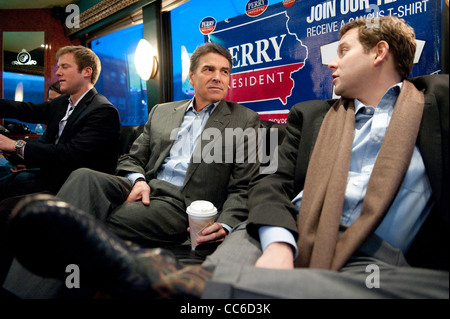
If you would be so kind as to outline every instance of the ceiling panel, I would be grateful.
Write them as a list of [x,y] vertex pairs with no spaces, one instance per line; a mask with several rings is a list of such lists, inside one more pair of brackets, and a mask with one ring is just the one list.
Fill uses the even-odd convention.
[[47,8],[51,8],[55,6],[59,6],[64,7],[71,3],[76,3],[79,1],[69,0],[0,0],[0,9],[32,9]]

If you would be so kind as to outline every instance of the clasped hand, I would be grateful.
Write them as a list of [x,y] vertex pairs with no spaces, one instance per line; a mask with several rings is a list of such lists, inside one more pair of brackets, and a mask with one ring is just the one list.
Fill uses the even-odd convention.
[[149,185],[144,181],[140,181],[136,182],[126,200],[126,202],[132,202],[136,201],[141,200],[144,205],[149,205],[150,203],[150,190],[151,192]]

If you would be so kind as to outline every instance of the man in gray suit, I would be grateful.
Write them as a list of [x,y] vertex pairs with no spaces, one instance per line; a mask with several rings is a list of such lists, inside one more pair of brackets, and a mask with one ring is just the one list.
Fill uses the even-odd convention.
[[[234,102],[225,101],[232,67],[232,59],[228,50],[215,43],[206,43],[195,50],[191,57],[189,80],[195,90],[194,99],[156,105],[151,110],[143,132],[132,145],[130,152],[119,159],[115,176],[86,169],[76,170],[69,178],[56,196],[97,217],[122,238],[146,246],[164,246],[183,243],[188,237],[188,221],[186,209],[194,200],[206,200],[212,202],[219,212],[216,222],[203,230],[197,240],[197,244],[213,241],[221,241],[234,226],[247,218],[246,200],[248,183],[259,169],[258,161],[247,158],[252,148],[256,146],[251,134],[256,132],[259,126],[258,114]],[[230,143],[228,130],[233,130],[237,143]],[[247,154],[241,158],[238,153],[242,146]]]

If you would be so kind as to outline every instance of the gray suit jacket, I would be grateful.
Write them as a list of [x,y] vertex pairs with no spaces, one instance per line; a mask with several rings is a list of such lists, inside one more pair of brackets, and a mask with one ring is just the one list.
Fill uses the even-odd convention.
[[[247,187],[250,180],[258,171],[259,165],[258,161],[253,163],[246,160],[242,163],[236,162],[236,142],[232,148],[227,147],[225,139],[225,129],[233,129],[240,128],[244,131],[248,128],[259,129],[259,117],[257,113],[234,102],[222,100],[217,106],[206,123],[204,130],[211,129],[215,132],[220,132],[220,139],[199,141],[193,154],[203,154],[198,151],[206,151],[206,147],[233,153],[231,162],[223,160],[207,164],[204,160],[198,161],[191,159],[181,191],[183,195],[186,207],[195,200],[207,200],[213,202],[219,211],[217,221],[233,227],[240,222],[247,219],[248,213],[246,204],[247,198]],[[145,175],[147,182],[160,183],[165,182],[155,180],[159,169],[167,156],[174,142],[170,137],[172,130],[180,127],[190,100],[160,104],[153,107],[151,111],[143,132],[132,145],[130,152],[119,159],[116,175],[124,176],[132,171]],[[248,144],[246,140],[244,148],[247,149]]]

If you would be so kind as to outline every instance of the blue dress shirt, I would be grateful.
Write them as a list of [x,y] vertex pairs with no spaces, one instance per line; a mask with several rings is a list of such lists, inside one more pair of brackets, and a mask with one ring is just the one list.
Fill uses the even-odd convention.
[[[157,172],[157,179],[164,180],[177,186],[182,186],[184,182],[185,177],[190,160],[195,147],[200,137],[205,125],[213,111],[220,101],[203,108],[200,112],[195,111],[192,99],[185,112],[185,114],[181,125],[175,133],[177,136],[170,136],[175,140],[168,155]],[[145,178],[145,176],[139,173],[131,173],[127,175],[127,177],[133,185],[138,177]]]
[[[347,226],[351,225],[360,215],[370,176],[392,115],[395,103],[401,90],[401,82],[388,90],[381,100],[376,108],[364,105],[359,101],[355,99],[355,131],[344,203],[341,224]],[[400,190],[385,217],[375,232],[379,236],[393,246],[406,252],[430,211],[433,203],[431,186],[425,171],[425,167],[419,149],[415,146],[411,162]],[[259,231],[261,243],[263,249],[273,242],[285,242],[292,245],[297,256],[297,247],[293,235],[285,229],[280,227],[262,226]],[[303,190],[291,201],[299,210],[301,202]]]
[[182,122],[175,136],[172,136],[175,140],[168,155],[165,159],[157,173],[157,178],[171,183],[177,186],[182,186],[184,182],[188,166],[195,147],[208,120],[212,112],[218,103],[212,104],[204,108],[199,112],[195,111],[192,100],[187,109]]
[[[203,130],[210,116],[220,102],[219,101],[204,108],[199,112],[196,111],[193,106],[193,100],[192,100],[187,108],[181,125],[177,131],[173,133],[174,142],[168,155],[157,172],[157,179],[164,180],[177,186],[181,187],[184,182],[188,166],[194,150],[201,136]],[[145,178],[141,173],[131,173],[127,175],[127,177],[133,185],[138,177]],[[225,224],[221,225],[229,232],[232,228]]]

